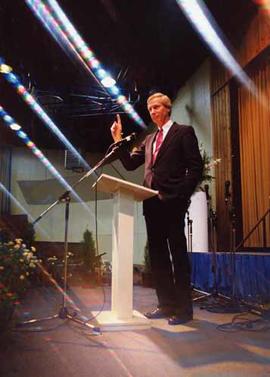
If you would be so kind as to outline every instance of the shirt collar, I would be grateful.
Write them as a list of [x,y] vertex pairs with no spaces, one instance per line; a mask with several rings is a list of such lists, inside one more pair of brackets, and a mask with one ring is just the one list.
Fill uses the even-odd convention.
[[162,129],[165,133],[166,132],[168,131],[171,126],[172,126],[173,122],[170,118],[160,129],[159,127],[159,131],[162,127]]
[[167,134],[167,133],[171,127],[173,123],[174,122],[170,119],[160,128],[159,129],[158,128],[159,132],[162,127],[163,133],[163,134]]

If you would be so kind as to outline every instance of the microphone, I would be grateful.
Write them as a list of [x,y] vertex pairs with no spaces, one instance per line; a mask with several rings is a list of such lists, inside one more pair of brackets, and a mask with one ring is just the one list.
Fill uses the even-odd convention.
[[224,189],[225,195],[225,202],[227,203],[231,195],[230,192],[230,181],[228,180],[226,181],[225,182],[225,191]]
[[117,142],[113,143],[112,146],[113,147],[120,147],[127,144],[128,143],[134,141],[136,137],[136,133],[134,131],[133,133]]

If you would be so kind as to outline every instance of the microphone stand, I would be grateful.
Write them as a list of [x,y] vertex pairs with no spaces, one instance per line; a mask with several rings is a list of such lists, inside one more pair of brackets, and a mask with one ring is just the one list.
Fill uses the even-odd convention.
[[231,287],[232,301],[233,301],[236,308],[239,308],[239,301],[237,297],[236,280],[236,251],[235,253],[236,247],[236,215],[234,206],[232,204],[231,200],[227,199],[226,203],[228,207],[229,216],[231,224],[230,246],[230,254],[231,276],[231,281],[232,289]]
[[[65,191],[57,200],[44,211],[40,214],[38,218],[33,222],[33,226],[39,221],[53,208],[60,203],[65,203],[65,212],[64,221],[65,225],[64,238],[64,281],[63,290],[57,286],[56,281],[55,284],[62,294],[62,304],[58,313],[44,318],[35,318],[25,321],[19,323],[18,326],[27,324],[31,324],[42,321],[46,321],[52,319],[58,318],[63,319],[68,319],[92,329],[94,334],[100,334],[100,328],[92,325],[88,321],[90,320],[83,318],[79,318],[78,314],[76,309],[78,309],[72,301],[72,300],[68,298],[67,291],[67,283],[68,261],[68,231],[69,219],[70,195],[71,191],[76,187],[83,181],[95,172],[99,168],[106,164],[111,162],[116,159],[116,153],[119,149],[121,145],[112,144],[105,155],[94,167],[81,177],[78,181],[71,185],[69,190]],[[67,305],[67,300],[72,305],[74,310],[72,314],[70,314]],[[50,276],[47,271],[42,268],[42,271],[48,276]]]
[[212,249],[211,254],[211,271],[213,274],[213,288],[211,293],[206,292],[205,294],[194,299],[193,301],[201,301],[205,299],[213,299],[212,303],[208,303],[202,306],[201,305],[201,309],[208,309],[212,306],[216,307],[218,303],[221,304],[223,300],[223,302],[231,302],[232,300],[231,298],[224,295],[220,293],[218,289],[217,278],[217,240],[216,235],[217,217],[216,212],[212,209],[210,204],[211,202],[211,197],[209,194],[209,186],[205,184],[204,190],[205,188],[207,202],[208,216],[208,226],[209,230]]
[[[224,308],[224,312],[230,313],[241,312],[242,310],[236,298],[235,273],[235,235],[236,231],[235,222],[235,213],[232,206],[231,197],[229,190],[230,181],[225,181],[225,203],[230,215],[231,225],[231,258],[232,286],[232,297],[229,297],[218,292],[217,279],[217,266],[216,253],[217,249],[216,236],[216,213],[210,210],[211,230],[211,233],[213,228],[213,245],[214,247],[212,253],[212,271],[214,275],[214,281],[213,292],[209,296],[213,297],[214,301],[210,304],[207,304],[201,308],[206,309],[213,312],[221,312],[221,308]],[[218,299],[218,301],[215,300]]]
[[192,242],[192,237],[193,233],[192,226],[193,221],[194,220],[190,219],[189,212],[187,209],[187,219],[188,235],[188,243],[187,248],[188,246],[188,251],[192,252],[193,245]]

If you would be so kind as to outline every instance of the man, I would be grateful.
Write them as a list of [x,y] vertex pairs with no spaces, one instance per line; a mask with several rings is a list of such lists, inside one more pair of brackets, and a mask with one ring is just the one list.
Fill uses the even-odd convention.
[[[143,201],[143,212],[145,217],[149,248],[150,259],[158,301],[158,307],[150,312],[144,314],[149,319],[167,318],[170,325],[181,324],[193,319],[192,301],[190,283],[190,269],[184,230],[184,220],[190,197],[201,178],[203,165],[196,136],[192,127],[178,124],[170,120],[171,108],[171,102],[168,96],[161,93],[155,93],[148,98],[147,105],[151,118],[158,128],[157,132],[147,136],[141,146],[131,154],[126,148],[120,149],[120,159],[126,170],[133,170],[145,163],[144,185],[149,188],[158,190],[159,195]],[[122,128],[119,114],[111,129],[112,136],[115,142],[121,140]]]

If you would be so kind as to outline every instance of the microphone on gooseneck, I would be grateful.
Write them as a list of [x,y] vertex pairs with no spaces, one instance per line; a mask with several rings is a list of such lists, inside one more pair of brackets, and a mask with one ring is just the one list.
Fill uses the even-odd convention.
[[230,188],[230,181],[228,180],[226,180],[224,186],[225,184],[224,188],[225,202],[227,203],[230,197],[231,197]]
[[136,133],[133,132],[133,133],[117,142],[113,143],[112,146],[115,147],[115,146],[119,147],[127,144],[128,143],[134,141],[136,137]]

